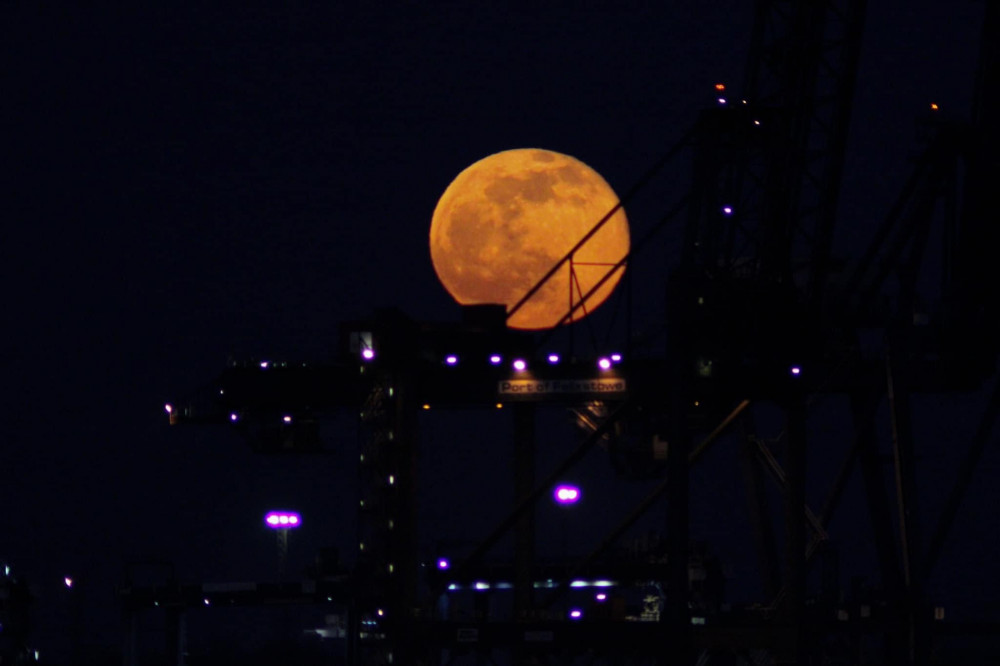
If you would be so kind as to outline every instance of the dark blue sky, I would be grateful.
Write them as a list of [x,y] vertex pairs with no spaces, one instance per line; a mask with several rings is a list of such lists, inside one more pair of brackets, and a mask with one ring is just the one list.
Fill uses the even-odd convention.
[[[275,503],[299,506],[307,523],[293,538],[290,569],[301,568],[320,545],[352,546],[355,435],[345,426],[341,453],[318,461],[256,457],[225,429],[167,429],[162,407],[216,375],[229,355],[322,358],[333,352],[339,323],[392,304],[423,320],[457,319],[459,312],[436,281],[426,246],[430,217],[439,194],[465,165],[498,150],[535,145],[577,156],[623,193],[690,125],[719,80],[740,88],[751,27],[751,2],[610,3],[570,10],[501,4],[370,5],[222,10],[132,9],[120,14],[6,4],[2,10],[3,152],[13,174],[3,181],[4,389],[0,422],[0,553],[35,584],[43,619],[53,621],[66,571],[91,581],[91,597],[105,609],[86,620],[99,640],[117,639],[111,589],[127,561],[152,556],[173,560],[182,579],[245,580],[268,577],[276,564],[273,540],[261,527],[260,516]],[[872,2],[859,81],[837,247],[849,256],[889,207],[916,149],[913,119],[932,101],[962,117],[970,104],[981,4]],[[627,211],[637,228],[650,224],[686,189],[689,175],[682,159]],[[501,488],[492,470],[507,459],[502,450],[474,455],[459,445],[469,432],[436,415],[427,436]],[[668,237],[656,251],[667,259],[635,265],[642,325],[659,326],[660,287],[675,247]],[[964,536],[986,549],[973,562],[984,564],[997,556],[995,541],[976,538],[990,507],[979,503],[964,524]],[[930,446],[960,438],[961,428],[942,420],[920,433]],[[446,498],[430,493],[427,525],[447,523]],[[448,475],[451,456],[428,454],[428,470]],[[954,462],[933,447],[921,462],[944,470]],[[704,511],[724,524],[730,504],[705,501]],[[489,522],[466,505],[470,539]],[[995,455],[985,461],[978,488],[1000,466]],[[694,527],[710,539],[727,528]],[[742,562],[728,563],[740,575],[753,569]],[[611,485],[610,468],[592,470]]]

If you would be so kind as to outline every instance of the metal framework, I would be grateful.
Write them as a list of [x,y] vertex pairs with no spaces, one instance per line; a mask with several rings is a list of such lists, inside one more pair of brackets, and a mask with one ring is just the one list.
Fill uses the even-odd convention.
[[[307,405],[310,415],[362,404],[358,559],[342,603],[349,606],[351,663],[780,664],[863,663],[863,652],[879,649],[886,663],[927,664],[933,635],[994,630],[993,626],[937,622],[924,590],[1000,411],[1000,383],[994,389],[940,517],[931,530],[921,520],[912,414],[915,393],[977,390],[994,375],[1000,332],[1000,285],[990,274],[990,255],[1000,237],[987,190],[999,178],[997,125],[999,4],[987,3],[980,68],[971,125],[930,118],[930,138],[910,180],[842,287],[834,287],[831,247],[866,4],[863,0],[758,0],[744,93],[702,113],[694,131],[663,159],[689,146],[693,152],[693,190],[664,220],[687,208],[682,260],[667,283],[668,340],[662,356],[622,364],[604,376],[594,373],[592,359],[525,379],[505,368],[458,368],[447,362],[445,351],[459,349],[466,358],[532,353],[533,341],[503,328],[504,313],[476,313],[460,325],[433,327],[388,312],[345,327],[348,354],[369,351],[370,363],[344,362],[312,376],[289,368],[282,391],[273,372],[262,385],[256,367],[222,376],[227,401],[175,410],[172,420],[230,420],[242,422],[259,450],[316,449],[314,431],[248,425]],[[514,507],[448,575],[418,576],[416,503],[417,413],[424,401],[442,405],[490,404],[498,400],[515,404]],[[736,440],[764,598],[757,607],[723,612],[716,592],[692,573],[703,560],[691,549],[690,469],[711,446],[724,437]],[[598,446],[606,449],[621,471],[662,481],[581,559],[547,571],[534,558],[534,506],[560,474]],[[860,474],[880,577],[877,593],[840,585],[830,524],[856,471]],[[812,402],[831,392],[844,396],[853,434],[821,508],[805,502]],[[657,593],[640,622],[613,603],[586,622],[572,622],[553,610],[574,581],[606,579],[637,587],[653,583]],[[534,404],[551,402],[571,407],[583,431],[581,443],[553,473],[538,481],[534,472]],[[611,557],[614,545],[642,515],[657,507],[665,508],[665,541],[639,561]],[[490,613],[476,585],[510,584],[513,609],[502,619]],[[450,585],[474,598],[473,613],[459,617],[438,608]],[[498,571],[484,557],[505,534],[514,534],[514,561]],[[755,404],[771,404],[783,414],[776,434],[757,421]],[[877,426],[883,406],[890,416],[890,441],[880,443]],[[941,306],[935,312],[923,307],[928,283]],[[860,342],[866,329],[882,337],[874,347]],[[927,250],[940,246],[942,258],[931,262]],[[573,260],[575,248],[550,272]]]

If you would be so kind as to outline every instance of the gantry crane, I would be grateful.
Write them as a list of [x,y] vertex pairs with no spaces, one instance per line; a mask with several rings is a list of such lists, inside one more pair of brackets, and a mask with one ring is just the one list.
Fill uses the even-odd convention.
[[[667,343],[661,354],[594,372],[591,360],[541,371],[529,383],[489,359],[531,358],[538,339],[507,330],[496,308],[470,308],[463,323],[449,325],[419,324],[392,310],[344,326],[344,356],[334,364],[318,367],[230,367],[219,380],[223,395],[172,409],[173,420],[231,420],[261,450],[314,450],[322,446],[315,423],[327,410],[358,406],[363,432],[357,566],[342,601],[351,608],[350,644],[353,663],[460,663],[463,658],[588,662],[809,664],[825,655],[860,664],[859,631],[881,637],[885,657],[890,663],[926,664],[933,617],[922,587],[937,558],[1000,408],[1000,394],[995,388],[941,517],[927,540],[918,516],[910,398],[914,393],[977,390],[994,376],[1000,326],[998,283],[990,274],[990,254],[1000,240],[987,194],[1000,173],[997,158],[999,4],[986,4],[979,73],[971,123],[928,117],[929,138],[907,184],[856,263],[841,262],[831,251],[866,8],[865,0],[758,0],[743,91],[719,89],[719,105],[702,112],[695,126],[655,169],[683,154],[691,154],[692,191],[659,221],[658,228],[682,219],[683,255],[667,279]],[[424,580],[419,574],[415,506],[419,406],[489,404],[500,398],[515,406],[515,507],[461,562]],[[582,560],[550,574],[557,584],[541,598],[535,591],[533,505],[557,477],[534,478],[532,405],[547,402],[573,406],[586,435],[558,473],[601,444],[613,453],[628,430],[645,434],[627,471],[659,477],[662,483]],[[757,609],[707,625],[693,624],[689,502],[690,470],[707,448],[738,426],[761,581],[767,596]],[[808,605],[807,573],[836,539],[826,531],[855,469],[860,472],[881,578],[881,611],[861,617],[857,597]],[[544,614],[575,577],[603,575],[622,581],[657,580],[665,591],[659,622],[637,623],[610,616],[582,625]],[[821,510],[806,505],[810,400],[829,392],[846,395],[854,432]],[[502,623],[483,616],[456,621],[433,610],[445,587],[492,579],[483,558],[502,535],[515,533],[515,559],[503,572],[514,588],[513,616]],[[606,557],[617,538],[663,498],[666,505],[666,556],[657,562],[613,563]],[[755,403],[775,404],[784,415],[779,447],[760,433],[753,417]],[[891,416],[892,496],[888,494],[876,424],[881,403]],[[780,535],[763,489],[766,476],[777,480],[782,498]],[[937,309],[923,309],[920,291],[933,271]],[[450,363],[452,352],[483,361],[477,368]],[[881,339],[874,349],[860,343],[861,332],[875,330]],[[832,646],[825,638],[852,632],[851,639]],[[622,263],[640,260],[641,241]],[[941,260],[927,259],[936,244]]]

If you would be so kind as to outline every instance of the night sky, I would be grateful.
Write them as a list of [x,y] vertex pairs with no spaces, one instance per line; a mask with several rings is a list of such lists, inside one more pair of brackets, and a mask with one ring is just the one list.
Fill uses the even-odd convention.
[[[712,103],[716,81],[740,88],[752,22],[752,2],[589,3],[586,9],[539,9],[526,3],[362,3],[343,8],[301,2],[239,9],[133,9],[107,13],[5,2],[0,12],[2,154],[8,171],[2,181],[3,393],[0,407],[0,556],[30,581],[37,598],[37,643],[62,651],[69,607],[63,576],[75,576],[92,612],[84,619],[87,642],[116,644],[119,628],[113,591],[129,562],[152,558],[173,562],[181,581],[261,581],[276,576],[276,547],[260,518],[275,505],[299,508],[306,524],[291,540],[289,571],[301,572],[322,545],[338,546],[349,563],[353,554],[357,434],[349,417],[333,439],[334,455],[317,459],[260,457],[224,428],[169,428],[163,408],[217,376],[229,358],[323,359],[336,351],[338,324],[392,305],[421,320],[457,320],[460,312],[435,278],[426,244],[436,200],[458,172],[482,156],[514,147],[541,147],[577,156],[622,193],[692,125],[698,110]],[[964,118],[970,104],[982,4],[871,2],[844,182],[837,251],[853,257],[892,202],[918,149],[914,121],[934,100],[948,113]],[[494,415],[426,418],[424,474],[461,479],[450,492],[496,491],[499,496],[451,506],[453,497],[431,483],[422,507],[426,545],[438,538],[472,541],[503,514],[509,462],[504,426]],[[970,588],[1000,553],[988,526],[997,519],[987,491],[1000,466],[996,452],[988,452],[956,530],[956,543],[974,544],[937,577],[933,592],[946,596]],[[962,406],[981,398],[931,397],[919,405],[930,417],[918,433],[928,512],[938,506],[976,412]],[[695,535],[720,544],[730,576],[751,578],[755,567],[724,541],[744,519],[727,495],[730,479],[707,472],[695,474]],[[662,284],[677,247],[668,237],[635,272],[639,326],[661,327]],[[648,226],[685,191],[691,174],[681,159],[627,210],[634,226]],[[649,486],[620,486],[606,462],[595,457],[586,470],[603,489],[584,508],[600,514],[605,501],[625,506]],[[585,547],[581,517],[565,537],[541,549]],[[541,456],[553,460],[578,438],[568,427]],[[852,532],[860,549],[872,547],[865,523]],[[820,441],[836,439],[838,428],[820,426]],[[839,456],[817,451],[820,466]]]

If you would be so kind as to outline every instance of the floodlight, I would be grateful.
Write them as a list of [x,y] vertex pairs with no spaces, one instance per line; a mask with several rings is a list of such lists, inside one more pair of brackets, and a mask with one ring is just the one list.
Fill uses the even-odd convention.
[[579,501],[581,495],[580,490],[578,487],[570,485],[558,485],[553,492],[553,496],[556,502],[560,504],[573,504]]
[[289,511],[271,511],[265,515],[265,523],[270,527],[274,529],[287,529],[301,526],[301,518],[298,513]]

